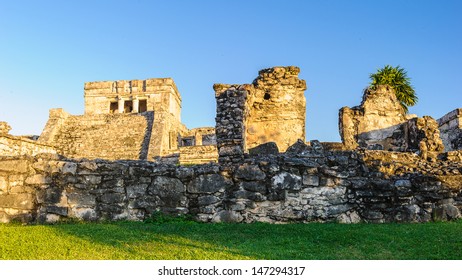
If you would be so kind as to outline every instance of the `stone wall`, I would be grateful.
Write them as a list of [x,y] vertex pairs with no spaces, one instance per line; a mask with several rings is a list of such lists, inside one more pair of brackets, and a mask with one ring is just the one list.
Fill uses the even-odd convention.
[[8,134],[11,128],[6,122],[0,122],[0,156],[16,156],[29,155],[34,156],[38,154],[45,153],[55,154],[57,152],[53,146],[44,144],[24,137],[19,137]]
[[52,110],[50,113],[50,119],[38,141],[54,146],[60,155],[72,158],[83,158],[94,159],[98,158],[111,160],[122,159],[147,159],[147,155],[151,136],[154,118],[153,112],[147,112],[139,114],[91,114],[75,116],[68,114],[61,110],[56,111]]
[[200,146],[187,146],[179,148],[179,164],[184,165],[198,164],[214,162],[218,162],[218,156],[217,147],[214,145],[202,145]]
[[305,128],[306,100],[304,94],[306,87],[305,81],[298,78],[300,68],[293,66],[286,67],[275,67],[261,70],[258,77],[254,80],[252,84],[240,85],[215,84],[214,86],[217,98],[222,99],[221,93],[229,89],[232,90],[238,89],[246,91],[245,107],[238,106],[231,101],[225,100],[220,104],[224,106],[231,106],[231,109],[244,110],[244,150],[246,151],[261,144],[266,143],[271,141],[276,143],[280,151],[284,151],[299,139],[305,140]]
[[190,214],[197,220],[209,222],[229,221],[236,222],[252,222],[257,221],[277,223],[294,221],[303,222],[317,221],[362,222],[420,222],[459,218],[462,207],[462,161],[446,159],[436,162],[425,161],[413,153],[401,153],[381,151],[356,152],[352,151],[325,152],[319,143],[314,142],[305,151],[295,154],[281,154],[252,157],[247,156],[240,162],[228,168],[215,164],[196,165],[188,167],[142,161],[70,160],[56,156],[44,155],[33,157],[9,157],[0,159],[0,220],[5,223],[16,219],[25,222],[52,222],[68,218],[76,218],[86,220],[116,220],[120,219],[143,220],[155,211],[177,214]]
[[462,109],[460,108],[452,111],[447,114],[438,120],[438,123],[441,137],[443,141],[445,147],[445,151],[462,150]]
[[379,86],[376,90],[366,89],[363,98],[361,105],[352,108],[346,107],[341,108],[339,112],[339,128],[343,144],[348,149],[353,149],[360,147],[365,149],[376,150],[398,151],[402,152],[423,150],[425,153],[429,152],[431,156],[435,157],[438,153],[443,151],[444,147],[439,134],[437,122],[432,118],[428,116],[421,118],[410,116],[406,116],[403,108],[397,99],[394,91],[390,86]]

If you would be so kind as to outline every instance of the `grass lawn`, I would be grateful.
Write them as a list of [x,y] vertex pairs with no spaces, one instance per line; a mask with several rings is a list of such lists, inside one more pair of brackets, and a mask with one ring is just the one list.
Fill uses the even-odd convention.
[[183,221],[179,222],[152,223],[134,222],[57,224],[53,225],[36,225],[26,226],[15,224],[0,225],[0,259],[184,259],[462,259],[462,220],[455,222],[416,224],[302,224],[293,224],[279,225],[258,223],[254,224],[206,224]]

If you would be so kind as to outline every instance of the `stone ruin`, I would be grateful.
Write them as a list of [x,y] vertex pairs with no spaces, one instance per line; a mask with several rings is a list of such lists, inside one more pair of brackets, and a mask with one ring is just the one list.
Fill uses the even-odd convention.
[[462,150],[462,108],[459,108],[452,111],[447,114],[438,120],[438,123],[441,137],[445,147],[445,151]]
[[220,159],[227,161],[226,157],[237,157],[237,161],[250,149],[268,142],[276,143],[278,150],[284,152],[291,145],[299,140],[305,141],[305,126],[306,100],[304,94],[306,87],[306,81],[298,79],[299,67],[277,67],[261,70],[258,77],[250,84],[239,85],[215,84],[214,87],[217,103],[216,127],[217,141]]
[[169,78],[161,78],[144,80],[89,82],[84,85],[85,115],[73,116],[60,109],[50,109],[50,117],[40,137],[39,142],[55,146],[59,154],[72,158],[78,158],[118,160],[122,159],[141,160],[152,160],[159,158],[184,164],[213,162],[217,161],[217,154],[214,128],[200,128],[189,130],[181,121],[181,97],[173,80]]
[[422,155],[426,158],[429,156],[434,159],[439,153],[443,152],[444,148],[438,128],[438,123],[432,118],[428,116],[421,118],[406,114],[396,97],[394,90],[388,86],[379,86],[376,90],[366,89],[364,93],[361,105],[352,108],[346,107],[341,108],[339,114],[339,129],[342,141],[347,149],[354,149],[358,147],[370,150],[380,150],[404,152],[408,151],[413,152],[420,150]]
[[[304,93],[306,89],[306,82],[298,78],[300,68],[291,66],[293,67],[277,67],[266,69],[259,71],[259,76],[249,85],[243,85],[248,92],[245,107],[245,150],[253,148],[257,146],[271,141],[276,143],[280,151],[283,152],[299,139],[305,140],[305,129],[306,101]],[[222,92],[227,85],[218,84],[213,88],[220,88]]]
[[[171,214],[190,214],[197,220],[207,222],[319,222],[334,221],[344,223],[422,222],[460,218],[462,209],[462,151],[448,151],[460,148],[460,109],[436,121],[429,117],[418,118],[406,116],[390,87],[380,87],[375,91],[367,90],[359,107],[341,109],[339,122],[343,146],[321,143],[317,141],[305,142],[305,81],[298,79],[298,67],[276,67],[262,70],[252,84],[238,85],[214,84],[217,105],[216,128],[187,129],[180,121],[181,98],[171,79],[154,79],[138,81],[95,82],[85,84],[85,115],[72,117],[61,109],[51,110],[49,120],[38,141],[9,135],[9,124],[0,123],[0,222],[48,223],[73,218],[90,221],[119,220],[143,220],[156,211]],[[444,154],[438,125],[447,150]]]

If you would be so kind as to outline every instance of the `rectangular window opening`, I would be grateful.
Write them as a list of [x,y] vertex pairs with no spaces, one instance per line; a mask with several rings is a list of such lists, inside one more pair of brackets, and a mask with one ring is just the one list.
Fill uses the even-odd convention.
[[133,102],[131,101],[125,101],[124,104],[124,113],[131,113],[133,110]]
[[110,102],[110,106],[109,111],[111,114],[119,112],[118,111],[118,103],[117,101],[115,102]]
[[186,138],[182,138],[181,141],[181,146],[185,147],[186,146],[194,146],[194,142],[195,142],[193,137],[190,137]]
[[147,100],[139,100],[139,110],[138,110],[140,113],[148,111],[147,110]]

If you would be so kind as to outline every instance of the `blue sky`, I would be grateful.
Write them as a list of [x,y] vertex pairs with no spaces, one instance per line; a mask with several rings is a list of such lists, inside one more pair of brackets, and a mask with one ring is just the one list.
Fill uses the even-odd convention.
[[419,103],[410,109],[410,113],[438,118],[455,108],[462,107],[462,92],[460,85],[462,78],[462,1],[329,1],[145,1],[19,1],[0,0],[0,121],[8,121],[13,128],[12,134],[40,134],[47,120],[49,108],[62,108],[73,114],[83,114],[83,83],[89,81],[173,77],[183,98],[182,121],[190,128],[215,125],[214,83],[251,83],[260,69],[275,66],[297,65],[301,68],[300,78],[307,80],[307,140],[340,141],[338,130],[338,110],[344,106],[354,106],[360,103],[363,89],[369,84],[369,74],[386,65],[400,65],[408,71],[419,98]]

